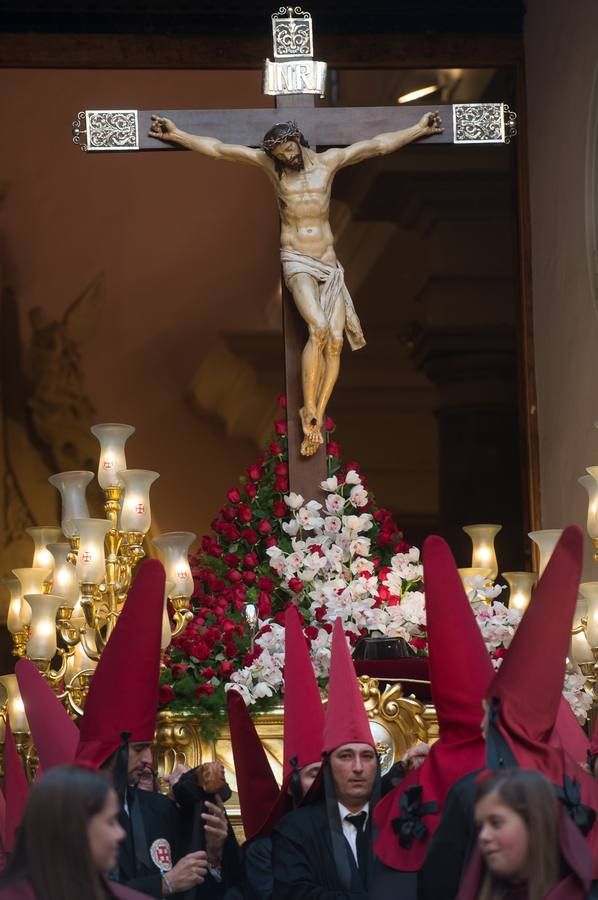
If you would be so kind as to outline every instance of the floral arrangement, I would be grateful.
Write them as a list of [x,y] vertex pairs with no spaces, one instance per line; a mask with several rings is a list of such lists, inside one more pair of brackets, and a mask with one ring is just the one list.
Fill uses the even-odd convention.
[[[212,534],[203,538],[198,553],[190,559],[196,588],[192,599],[194,616],[186,630],[174,640],[166,653],[160,689],[160,704],[173,710],[183,709],[205,714],[204,723],[215,732],[226,713],[225,692],[235,688],[257,712],[277,703],[283,686],[284,646],[284,611],[290,603],[297,606],[317,678],[323,687],[328,677],[332,626],[339,615],[351,645],[367,635],[402,637],[415,655],[428,655],[422,567],[418,548],[408,545],[389,511],[378,507],[356,462],[342,463],[340,447],[332,438],[335,423],[326,418],[327,480],[321,483],[322,500],[305,502],[302,496],[289,492],[285,420],[275,422],[275,438],[227,496],[227,502],[212,523]],[[479,626],[495,666],[499,667],[521,615],[495,599],[503,588],[483,581],[466,585]],[[585,717],[591,701],[578,676],[569,676],[564,691],[577,716]]]

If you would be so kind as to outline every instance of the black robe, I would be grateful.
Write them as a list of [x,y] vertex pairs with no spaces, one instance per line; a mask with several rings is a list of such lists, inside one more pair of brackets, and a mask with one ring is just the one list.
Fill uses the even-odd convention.
[[475,847],[477,837],[473,813],[476,789],[475,781],[480,770],[465,776],[456,782],[449,791],[445,800],[439,825],[431,839],[423,865],[418,874],[417,896],[418,900],[453,900],[458,894],[460,882],[469,859]]
[[349,844],[345,842],[351,869],[351,882],[347,890],[341,882],[335,867],[329,823],[325,805],[321,803],[301,808],[285,816],[272,833],[273,900],[367,900],[368,893],[362,881]]
[[[133,802],[138,804],[143,826],[145,839],[148,851],[157,840],[168,842],[173,867],[189,851],[188,843],[188,821],[186,815],[178,808],[174,802],[160,793],[135,790]],[[117,882],[156,898],[162,898],[162,874],[155,862],[150,857],[144,864],[135,853],[134,826],[129,815],[122,811],[120,820],[127,834],[120,847]],[[220,883],[208,873],[204,882],[196,888],[191,896],[197,900],[220,900],[230,882],[225,876]],[[227,843],[234,853],[236,843],[229,824],[229,837]],[[225,849],[222,869],[224,877],[227,869]],[[183,897],[190,892],[182,892],[171,896]]]

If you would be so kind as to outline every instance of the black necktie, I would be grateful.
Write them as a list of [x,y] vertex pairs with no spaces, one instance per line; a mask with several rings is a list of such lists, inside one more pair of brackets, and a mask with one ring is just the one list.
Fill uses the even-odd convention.
[[367,877],[367,862],[368,856],[367,837],[365,829],[365,824],[367,817],[367,811],[361,811],[360,813],[346,816],[345,820],[355,827],[356,831],[357,864],[364,883]]

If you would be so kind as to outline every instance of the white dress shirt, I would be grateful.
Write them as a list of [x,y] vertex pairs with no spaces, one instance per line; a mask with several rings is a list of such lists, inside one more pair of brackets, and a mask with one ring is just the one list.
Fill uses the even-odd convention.
[[364,831],[367,826],[369,811],[369,802],[365,803],[360,810],[353,812],[347,808],[338,801],[339,812],[341,819],[343,832],[350,846],[357,864],[357,850],[356,845],[357,831],[354,825],[346,820],[347,815],[355,815],[362,811],[366,812],[366,818],[364,822]]

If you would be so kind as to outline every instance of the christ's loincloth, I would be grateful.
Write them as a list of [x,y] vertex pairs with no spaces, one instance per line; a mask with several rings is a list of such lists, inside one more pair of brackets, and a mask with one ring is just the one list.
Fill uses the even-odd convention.
[[335,309],[335,302],[340,296],[344,302],[345,312],[345,334],[352,350],[360,349],[366,343],[358,317],[354,307],[352,299],[346,287],[344,279],[344,269],[337,260],[336,265],[330,265],[312,256],[288,249],[281,249],[281,260],[285,282],[289,288],[289,279],[296,274],[308,274],[321,284],[319,295],[320,304],[327,321],[330,322]]

